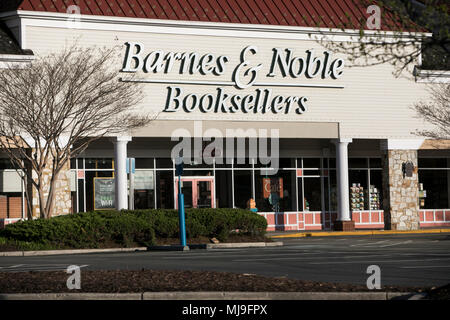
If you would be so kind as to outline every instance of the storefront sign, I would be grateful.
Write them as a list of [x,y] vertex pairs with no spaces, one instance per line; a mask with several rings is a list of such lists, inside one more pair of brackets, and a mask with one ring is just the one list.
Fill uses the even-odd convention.
[[94,178],[94,210],[98,210],[113,209],[115,208],[115,192],[114,194],[115,187],[114,178]]
[[[297,79],[302,78],[311,79],[315,78],[328,79],[337,79],[343,74],[344,60],[340,58],[333,59],[330,52],[326,51],[319,55],[313,50],[306,50],[304,56],[295,56],[292,49],[273,48],[269,72],[265,77],[269,78],[282,77],[282,82],[258,82],[263,64],[252,65],[252,61],[258,53],[258,48],[254,46],[247,46],[240,53],[240,62],[235,66],[230,66],[233,70],[231,80],[224,81],[204,80],[179,80],[143,79],[122,78],[123,81],[170,84],[167,88],[167,97],[163,112],[173,112],[182,111],[189,113],[198,110],[203,113],[263,113],[270,112],[275,114],[282,113],[292,113],[301,114],[307,111],[307,104],[308,98],[304,96],[294,96],[276,95],[270,87],[301,87],[342,89],[340,85],[300,83]],[[218,56],[211,53],[201,54],[194,52],[167,52],[160,50],[145,53],[143,44],[135,42],[127,42],[122,72],[134,73],[139,72],[154,74],[176,72],[181,75],[187,74],[200,76],[211,75],[218,77],[224,75],[227,70],[230,57],[223,55]],[[215,91],[202,95],[188,92],[179,85],[211,85],[216,86]],[[224,89],[227,85],[241,90],[253,87],[260,87],[250,94],[234,94]],[[286,82],[286,78],[294,82]]]
[[280,194],[279,195],[280,198],[283,198],[284,193],[283,192],[283,178],[263,178],[263,197],[265,198],[269,198],[272,193]]

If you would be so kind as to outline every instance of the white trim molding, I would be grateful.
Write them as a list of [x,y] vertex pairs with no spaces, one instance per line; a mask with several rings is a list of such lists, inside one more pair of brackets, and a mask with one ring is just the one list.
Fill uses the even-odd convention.
[[[360,30],[352,29],[325,28],[292,26],[249,24],[214,22],[190,21],[122,17],[91,15],[77,15],[77,28],[88,30],[98,30],[153,33],[182,34],[258,38],[268,38],[302,40],[315,40],[322,39],[328,41],[348,41],[361,42],[366,38],[372,42],[375,38],[396,41],[403,39],[407,41],[419,37],[432,37],[431,33],[381,31],[365,30],[363,39],[361,39]],[[71,23],[67,23],[74,15],[63,13],[18,10],[0,13],[0,19],[5,20],[19,18],[23,22],[22,26],[23,30],[27,26],[36,26],[62,28],[70,28]]]
[[416,82],[423,83],[450,83],[450,70],[422,70],[420,69],[416,66],[414,69],[414,77],[415,75]]
[[32,61],[36,59],[34,55],[18,55],[4,54],[0,54],[0,69],[4,69],[12,67],[17,68],[25,68],[29,67]]
[[385,140],[380,142],[380,144],[381,150],[419,150],[425,139],[387,139]]

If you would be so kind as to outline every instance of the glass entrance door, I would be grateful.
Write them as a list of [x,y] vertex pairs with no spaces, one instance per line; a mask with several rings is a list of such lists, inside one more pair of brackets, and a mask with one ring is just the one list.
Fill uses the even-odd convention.
[[[182,192],[184,195],[185,208],[215,208],[214,193],[214,177],[181,177],[182,186]],[[178,210],[178,176],[174,180],[175,192],[175,198],[176,200],[175,205]]]

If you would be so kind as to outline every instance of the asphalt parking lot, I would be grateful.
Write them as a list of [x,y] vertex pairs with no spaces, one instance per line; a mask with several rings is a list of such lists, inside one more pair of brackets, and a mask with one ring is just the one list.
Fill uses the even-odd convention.
[[64,271],[70,265],[79,265],[82,269],[99,270],[114,270],[119,269],[138,270],[143,268],[161,270],[201,270],[234,272],[326,282],[341,282],[357,284],[365,284],[368,277],[367,266],[376,265],[381,268],[381,285],[420,286],[437,286],[450,283],[450,234],[437,234],[423,235],[366,236],[320,237],[293,239],[282,239],[286,246],[280,247],[204,250],[193,250],[186,252],[149,252],[93,254],[25,257],[0,257],[0,272],[60,270]]

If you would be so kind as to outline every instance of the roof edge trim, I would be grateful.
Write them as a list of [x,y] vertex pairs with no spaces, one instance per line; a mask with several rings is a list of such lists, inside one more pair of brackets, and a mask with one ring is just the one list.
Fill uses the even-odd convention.
[[[220,29],[232,31],[246,31],[284,33],[299,33],[315,35],[333,35],[360,36],[360,29],[346,29],[305,27],[297,26],[262,25],[234,23],[191,21],[139,18],[90,15],[79,15],[80,22],[119,24],[125,24],[147,26],[178,27],[204,29]],[[19,10],[0,13],[0,19],[4,19],[17,17],[31,19],[43,19],[60,21],[63,20],[68,21],[68,19],[74,15],[64,13]],[[380,31],[364,30],[364,35],[372,37],[385,37],[389,38],[396,37],[406,38],[419,37],[431,37],[433,33],[421,32],[414,32]]]

